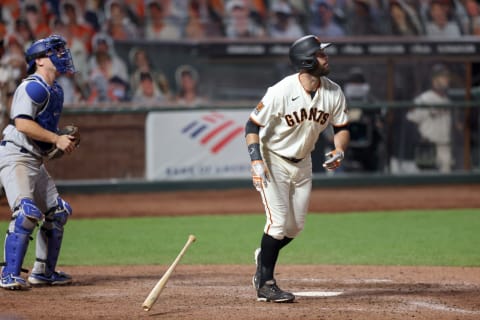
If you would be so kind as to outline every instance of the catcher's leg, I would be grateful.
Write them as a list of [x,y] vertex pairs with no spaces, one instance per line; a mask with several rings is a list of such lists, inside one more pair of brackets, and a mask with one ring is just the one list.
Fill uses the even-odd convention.
[[62,272],[56,272],[55,270],[57,263],[63,238],[64,226],[67,222],[68,218],[72,213],[70,205],[59,196],[57,199],[57,206],[50,209],[45,215],[45,219],[37,235],[36,244],[36,260],[31,274],[28,279],[31,284],[38,285],[58,285],[70,283],[72,280],[70,276]]
[[24,198],[14,210],[12,217],[12,221],[10,222],[5,241],[4,257],[5,261],[1,274],[0,286],[9,289],[20,289],[28,286],[26,281],[20,277],[21,268],[27,250],[30,237],[37,223],[42,217],[42,213],[31,199]]

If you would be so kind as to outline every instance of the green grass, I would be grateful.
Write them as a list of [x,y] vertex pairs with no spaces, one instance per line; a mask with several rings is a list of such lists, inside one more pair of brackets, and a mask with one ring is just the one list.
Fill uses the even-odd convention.
[[[427,265],[450,266],[480,266],[480,209],[456,210],[410,211],[339,214],[308,214],[305,231],[281,252],[279,263],[287,264],[352,264],[375,265]],[[170,264],[178,254],[190,234],[195,234],[197,239],[182,260],[182,264],[253,264],[253,250],[259,245],[264,222],[263,214],[246,215],[138,218],[100,219],[71,219],[67,225],[61,257],[59,263],[63,265],[118,265],[141,264]],[[33,261],[33,251],[35,244],[31,242],[24,265],[29,268]],[[0,230],[5,230],[8,222],[0,221]]]
[[340,215],[309,215],[304,235],[298,243],[293,242],[291,248],[287,248],[284,255],[284,261],[288,263],[297,260],[301,263],[385,265],[437,265],[460,266],[480,266],[480,210],[445,210],[441,211],[413,211],[380,213],[353,213],[346,216]]

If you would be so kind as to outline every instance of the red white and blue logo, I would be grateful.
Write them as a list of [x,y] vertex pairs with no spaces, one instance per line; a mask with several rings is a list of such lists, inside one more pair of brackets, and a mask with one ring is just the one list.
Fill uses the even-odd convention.
[[197,140],[200,145],[208,147],[212,154],[216,154],[226,147],[227,145],[244,132],[244,127],[240,125],[234,120],[227,117],[223,114],[216,112],[212,112],[190,122],[186,126],[182,128],[182,134],[187,135],[190,139]]

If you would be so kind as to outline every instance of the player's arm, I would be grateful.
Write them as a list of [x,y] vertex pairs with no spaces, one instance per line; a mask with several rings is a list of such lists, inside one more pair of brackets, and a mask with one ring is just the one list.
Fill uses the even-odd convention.
[[338,91],[336,105],[333,110],[335,110],[331,124],[333,125],[334,135],[333,140],[335,149],[325,155],[327,159],[322,166],[329,170],[334,170],[338,168],[341,164],[341,162],[344,158],[344,153],[346,150],[350,140],[349,124],[348,110],[345,97],[343,93],[340,89],[340,87],[337,87]]
[[26,116],[19,116],[14,119],[16,129],[30,138],[36,140],[45,142],[50,143],[54,145],[67,153],[71,153],[75,147],[75,143],[71,140],[75,138],[68,135],[58,135],[55,133],[45,129],[32,119]]
[[58,136],[55,132],[48,131],[42,127],[34,120],[34,116],[48,103],[49,95],[49,91],[44,85],[37,81],[25,81],[18,88],[18,94],[12,108],[12,116],[16,129],[27,136],[28,138],[53,144],[58,148],[67,153],[72,152],[75,146],[74,141],[70,141],[76,137],[65,135]]
[[251,161],[262,160],[261,151],[260,153],[259,136],[260,126],[254,122],[251,118],[249,118],[246,124],[245,129],[245,137],[248,150]]
[[252,175],[253,183],[256,189],[259,190],[264,186],[266,187],[269,180],[268,174],[268,170],[263,161],[260,149],[260,143],[259,136],[260,126],[254,122],[250,117],[246,124],[245,129],[245,137],[248,151],[251,161],[251,171]]
[[334,170],[338,168],[341,164],[341,162],[344,158],[344,153],[348,146],[350,139],[350,133],[348,129],[348,124],[346,125],[337,127],[333,127],[334,131],[334,135],[333,140],[335,149],[331,151],[326,154],[327,160],[323,163],[323,167],[329,170]]
[[259,144],[259,137],[258,133],[247,133],[246,136],[246,141],[247,145],[249,145],[255,143]]
[[348,129],[348,125],[340,127],[334,127],[334,143],[335,149],[340,151],[345,152],[347,148],[350,141],[350,133]]

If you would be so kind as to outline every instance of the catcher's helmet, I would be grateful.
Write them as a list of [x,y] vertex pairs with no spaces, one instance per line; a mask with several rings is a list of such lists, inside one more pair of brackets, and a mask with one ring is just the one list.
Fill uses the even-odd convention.
[[27,50],[25,56],[28,67],[27,71],[29,74],[33,73],[35,65],[35,59],[43,57],[49,57],[59,73],[74,73],[75,69],[70,51],[70,50],[66,48],[66,41],[62,36],[56,35],[51,35],[49,37],[35,41]]
[[311,70],[315,69],[318,63],[315,56],[317,51],[322,50],[329,46],[331,43],[321,43],[318,37],[311,35],[307,35],[297,40],[292,44],[290,48],[289,53],[290,60],[293,66],[298,70],[300,69]]

